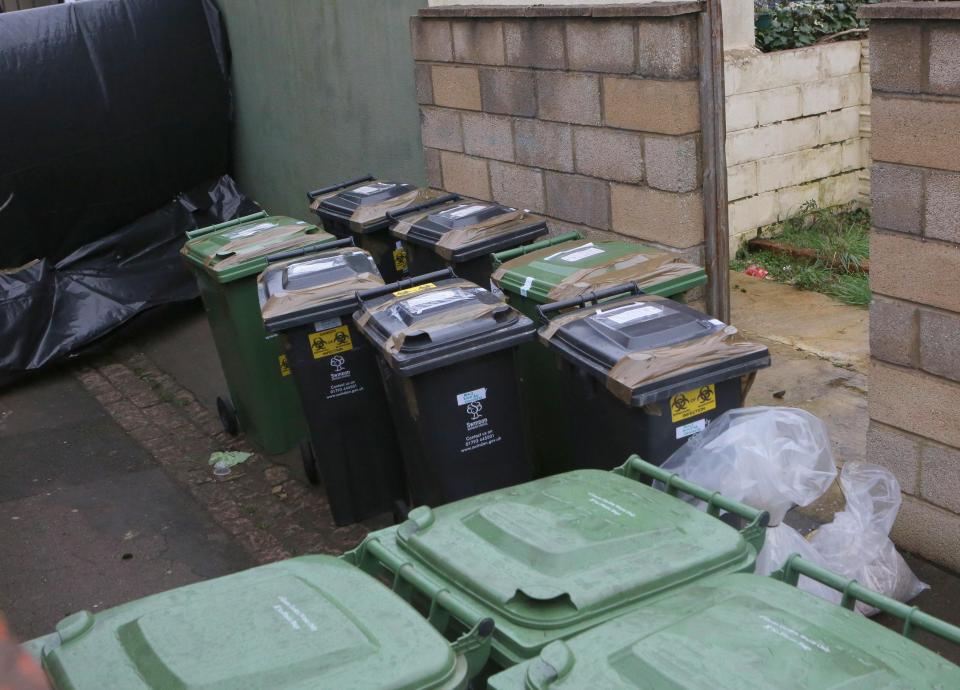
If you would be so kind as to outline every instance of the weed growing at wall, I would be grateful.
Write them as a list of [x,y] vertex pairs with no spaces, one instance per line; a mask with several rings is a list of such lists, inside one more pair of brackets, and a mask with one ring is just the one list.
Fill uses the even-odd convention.
[[809,46],[829,36],[836,36],[837,40],[863,38],[863,33],[856,30],[866,28],[866,22],[857,18],[857,10],[860,5],[880,1],[876,0],[849,0],[841,2],[826,0],[755,0],[756,45],[765,52]]

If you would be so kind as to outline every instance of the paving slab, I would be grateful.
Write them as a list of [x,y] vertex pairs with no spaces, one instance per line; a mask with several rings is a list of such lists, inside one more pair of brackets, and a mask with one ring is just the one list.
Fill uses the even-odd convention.
[[79,609],[98,610],[161,591],[249,567],[255,562],[192,498],[176,485],[139,444],[129,437],[67,369],[33,378],[0,393],[0,605],[15,635],[23,639],[50,632],[58,621]]

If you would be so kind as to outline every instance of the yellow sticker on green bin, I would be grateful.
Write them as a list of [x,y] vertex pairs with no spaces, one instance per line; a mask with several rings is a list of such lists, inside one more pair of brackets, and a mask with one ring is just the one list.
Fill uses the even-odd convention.
[[278,356],[279,365],[281,374],[284,377],[289,376],[291,372],[289,365],[287,356],[284,353]]
[[348,326],[341,325],[333,328],[313,333],[307,336],[314,359],[320,359],[351,350],[353,346]]
[[716,408],[716,393],[714,383],[705,386],[680,393],[671,397],[670,404],[672,422],[679,422],[700,415]]
[[408,295],[417,293],[424,290],[437,287],[434,283],[425,283],[423,284],[404,289],[402,289],[392,293],[394,296],[401,297]]

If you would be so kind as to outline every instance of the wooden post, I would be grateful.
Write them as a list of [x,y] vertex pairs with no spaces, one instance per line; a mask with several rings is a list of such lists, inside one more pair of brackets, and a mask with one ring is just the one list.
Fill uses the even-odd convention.
[[727,323],[730,318],[729,279],[729,239],[725,137],[726,133],[725,110],[724,60],[721,0],[705,0],[705,9],[700,15],[700,99],[702,140],[704,162],[703,189],[705,244],[705,262],[708,275],[706,302],[708,313]]

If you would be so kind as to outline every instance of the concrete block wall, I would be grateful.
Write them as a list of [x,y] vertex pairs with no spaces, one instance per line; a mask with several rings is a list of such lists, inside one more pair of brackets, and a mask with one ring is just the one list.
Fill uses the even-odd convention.
[[782,220],[795,213],[805,202],[814,201],[823,207],[844,204],[859,198],[862,171],[866,166],[862,141],[865,87],[862,41],[847,41],[771,53],[728,53],[725,65],[727,128],[726,144],[731,255],[744,239],[755,236],[759,228]]
[[423,10],[410,22],[423,143],[431,186],[524,208],[549,216],[556,232],[577,228],[596,236],[622,235],[674,250],[701,262],[703,245],[702,148],[700,136],[698,2],[672,2],[642,5],[590,7],[440,7]]
[[864,6],[860,13],[871,19],[870,44],[872,93],[872,188],[871,287],[875,296],[871,306],[868,459],[886,466],[898,476],[905,497],[893,535],[899,545],[955,570],[960,570],[960,135],[960,2],[916,2]]

